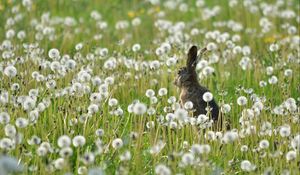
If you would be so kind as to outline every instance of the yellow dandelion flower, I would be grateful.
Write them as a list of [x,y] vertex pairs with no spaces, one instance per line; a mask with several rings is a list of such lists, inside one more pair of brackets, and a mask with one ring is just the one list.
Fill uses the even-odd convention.
[[131,18],[134,18],[135,16],[135,12],[134,11],[130,11],[126,14]]
[[34,3],[32,6],[32,9],[30,10],[35,11],[36,9],[36,5]]
[[276,40],[277,39],[273,36],[268,36],[270,37],[265,37],[264,40],[265,43],[274,43]]
[[155,11],[158,12],[160,12],[160,7],[158,5],[156,8],[155,6]]
[[139,12],[139,14],[143,14],[145,11],[145,9],[140,9]]

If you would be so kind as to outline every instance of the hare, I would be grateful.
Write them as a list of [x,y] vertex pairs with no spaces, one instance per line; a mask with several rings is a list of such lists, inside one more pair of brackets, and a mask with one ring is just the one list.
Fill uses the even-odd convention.
[[[186,67],[182,67],[178,72],[177,76],[174,82],[175,85],[179,87],[181,91],[180,96],[180,103],[182,107],[187,101],[191,101],[193,103],[194,113],[193,111],[193,116],[197,116],[201,114],[207,114],[207,103],[203,99],[203,95],[205,92],[209,92],[210,91],[206,88],[200,85],[197,79],[197,74],[195,68],[196,68],[197,60],[197,48],[196,46],[192,46],[189,50],[187,57],[187,62]],[[218,119],[219,113],[219,108],[217,104],[214,99],[213,100],[208,103],[208,104],[211,109],[210,114],[211,118],[215,121],[215,124]],[[206,50],[206,47],[200,51],[200,57],[199,55],[200,59],[202,55]]]

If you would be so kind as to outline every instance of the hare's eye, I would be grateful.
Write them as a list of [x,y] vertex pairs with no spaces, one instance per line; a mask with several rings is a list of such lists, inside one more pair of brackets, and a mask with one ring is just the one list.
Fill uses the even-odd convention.
[[181,74],[184,70],[184,68],[180,68],[178,72],[178,74]]

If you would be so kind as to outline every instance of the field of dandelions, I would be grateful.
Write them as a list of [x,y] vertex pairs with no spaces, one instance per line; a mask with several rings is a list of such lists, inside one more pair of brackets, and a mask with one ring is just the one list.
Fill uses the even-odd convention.
[[[206,175],[235,174],[293,175],[300,174],[300,65],[300,6],[298,0],[192,0],[188,1],[180,0],[111,0],[0,0],[0,174],[61,174],[65,175],[80,174],[96,175],[113,174],[124,175],[139,174],[176,175],[202,174]],[[220,115],[223,119],[223,127],[219,130],[212,130],[212,121],[208,115],[190,116],[193,106],[190,102],[182,106],[179,102],[180,89],[174,86],[173,82],[179,68],[185,66],[188,48],[194,44],[200,49],[206,47],[207,51],[198,63],[196,67],[200,84],[208,88],[220,107]]]

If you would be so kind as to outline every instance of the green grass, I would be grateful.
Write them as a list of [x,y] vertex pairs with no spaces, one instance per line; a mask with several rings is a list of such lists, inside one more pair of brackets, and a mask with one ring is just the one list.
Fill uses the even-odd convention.
[[[2,153],[17,158],[24,166],[23,174],[64,174],[70,172],[78,175],[78,167],[100,167],[108,174],[127,174],[155,174],[155,168],[159,163],[169,167],[173,174],[179,173],[188,174],[218,174],[218,170],[228,174],[262,174],[270,166],[276,175],[286,169],[292,174],[299,174],[299,147],[295,160],[286,161],[286,153],[294,149],[289,145],[293,138],[299,134],[299,104],[300,84],[299,45],[291,48],[291,41],[280,44],[286,38],[299,37],[299,22],[295,18],[287,20],[279,17],[267,16],[272,25],[270,31],[264,34],[259,22],[264,15],[259,7],[263,2],[274,5],[276,1],[257,1],[253,4],[260,9],[256,13],[252,13],[240,2],[234,7],[230,7],[228,1],[205,1],[204,7],[196,7],[194,0],[187,1],[188,11],[171,10],[162,5],[152,5],[148,2],[137,0],[128,1],[118,0],[109,1],[101,0],[35,0],[29,12],[20,1],[0,0],[0,45],[6,38],[6,31],[13,28],[16,33],[21,30],[26,31],[26,36],[22,42],[16,36],[10,39],[14,49],[14,56],[8,60],[3,58],[4,50],[0,50],[0,64],[4,68],[17,57],[25,58],[24,64],[15,63],[18,73],[16,77],[10,78],[0,71],[0,94],[6,91],[12,96],[28,95],[29,89],[39,89],[36,105],[45,98],[50,99],[50,106],[40,113],[36,123],[31,123],[25,128],[17,128],[17,133],[23,133],[23,141],[10,150],[0,148]],[[172,129],[159,122],[159,117],[168,115],[164,107],[171,107],[167,99],[172,96],[179,98],[180,90],[174,86],[173,82],[179,68],[185,65],[187,46],[194,44],[203,47],[213,41],[218,45],[218,50],[206,53],[204,59],[208,60],[211,54],[219,54],[219,62],[209,65],[215,69],[215,74],[198,81],[210,89],[219,105],[231,104],[231,111],[223,116],[232,129],[237,129],[240,133],[245,128],[238,123],[243,110],[251,108],[253,104],[249,94],[236,88],[248,89],[252,88],[255,95],[265,97],[264,110],[249,123],[256,129],[256,133],[239,138],[231,144],[225,144],[217,139],[213,141],[204,138],[204,133],[212,129],[201,130],[197,126],[185,125],[180,129]],[[98,92],[98,88],[92,85],[91,81],[84,83],[89,86],[91,92],[78,96],[67,95],[56,98],[55,94],[65,87],[70,87],[80,70],[88,67],[91,69],[91,77],[98,76],[103,80],[108,77],[114,77],[114,84],[109,85],[109,94],[99,105],[99,111],[87,118],[84,122],[80,122],[80,117],[88,112],[91,93]],[[56,74],[49,68],[40,70],[38,60],[39,56],[43,62],[50,61],[48,51],[53,48],[58,48],[61,56],[67,54],[77,62],[76,68],[55,79],[57,84],[56,89],[47,89],[46,82],[37,82],[31,75],[35,70],[43,75]],[[227,58],[221,56],[224,51],[233,49],[227,48],[225,43],[217,43],[212,39],[205,39],[205,33],[217,30],[221,33],[228,33],[231,37],[235,34],[240,36],[241,40],[233,43],[237,46],[249,46],[251,50],[252,69],[242,70],[239,63],[243,55],[230,53],[226,64],[221,63]],[[163,56],[157,56],[154,51],[170,36],[167,31],[159,31],[155,24],[158,19],[157,15],[162,12],[166,15],[160,19],[168,20],[173,23],[184,22],[186,26],[182,33],[190,35],[189,39],[178,44],[173,44],[169,53]],[[50,13],[49,19],[73,17],[77,24],[71,27],[61,24],[51,24],[47,21],[43,25],[54,28],[56,39],[52,41],[46,36],[38,42],[35,37],[37,30],[30,24],[34,18],[40,24],[42,13]],[[85,146],[78,148],[71,146],[74,154],[65,160],[65,165],[60,169],[55,169],[53,165],[60,156],[57,141],[61,135],[68,135],[71,139],[77,135],[83,135],[86,139]],[[204,165],[198,163],[192,166],[180,167],[182,154],[190,151],[190,145],[197,144],[209,144],[211,149],[210,153],[201,155],[200,159]],[[23,110],[21,106],[16,107],[12,103],[0,104],[0,112],[7,112],[10,116],[10,124],[14,125],[18,117],[29,118],[29,111]],[[128,112],[127,107],[137,99],[156,110],[156,114],[139,116]],[[289,125],[292,132],[289,137],[282,137],[274,131],[271,136],[259,136],[262,123],[266,121],[270,122],[274,130],[280,131],[280,126]],[[298,110],[284,115],[277,115],[272,112],[275,107],[280,105],[289,98],[295,98]],[[37,151],[40,145],[30,145],[27,141],[34,135],[40,137],[42,142],[49,142],[54,151],[44,156],[38,156]],[[122,57],[138,63],[159,60],[161,64],[159,70],[152,70],[148,68],[127,68]],[[98,151],[95,142],[98,138],[103,142],[103,152],[95,157],[93,163],[86,165],[80,160],[85,153]],[[266,66],[272,66],[279,83],[272,85],[268,83],[266,87],[259,87],[259,81],[267,81],[271,76],[266,74]],[[135,16],[141,18],[141,25],[136,26],[129,25],[128,29],[117,30],[114,25],[121,20],[126,20],[130,23]],[[243,25],[243,30],[235,32],[228,27],[216,27],[213,22],[228,22],[230,19]],[[39,47],[44,52],[38,56],[32,56],[25,52],[22,44],[39,43]],[[200,19],[205,7],[211,9],[216,6],[220,6],[220,14],[207,20]],[[99,29],[95,20],[89,16],[92,10],[97,10],[108,25],[106,29]],[[286,0],[279,10],[290,9],[299,17],[299,1]],[[84,59],[88,53],[95,54],[96,48],[107,48],[109,52],[107,56],[93,60]],[[11,27],[6,27],[6,20],[16,15],[11,10],[17,7],[23,18]],[[115,57],[118,61],[117,67],[113,70],[104,69],[103,65],[110,57]],[[241,163],[245,159],[257,166],[255,170],[248,172],[241,170]],[[147,89],[153,89],[158,99],[157,104],[150,104],[150,99],[144,95]],[[166,144],[158,154],[150,154],[149,150],[161,140]],[[254,153],[253,149],[259,148],[259,142],[266,138],[270,144],[269,148]],[[115,138],[122,138],[124,146],[116,151],[111,145]],[[237,98],[242,95],[248,97],[248,104],[244,106],[237,106]],[[175,55],[179,62],[169,68],[165,63],[168,58]],[[296,33],[290,34],[281,26],[286,23],[296,27]],[[130,151],[132,158],[127,161],[121,161],[119,156],[126,151]],[[124,113],[121,117],[110,114],[110,111],[121,107]],[[281,49],[272,53],[269,49],[271,43],[278,43]],[[108,98],[116,98],[119,104],[114,107],[108,105]],[[158,97],[159,88],[165,88],[169,91],[166,96]],[[195,27],[204,32],[192,37],[190,31]],[[134,53],[131,49],[136,42],[142,46],[140,51]],[[19,83],[21,90],[13,92],[10,87],[14,83]],[[1,124],[0,138],[8,138],[4,132],[5,124]],[[106,133],[101,137],[96,136],[95,131],[100,128]],[[285,69],[291,69],[294,74],[290,77],[284,76]],[[130,132],[136,132],[140,136],[135,140],[130,138]],[[154,121],[154,127],[149,130],[146,126],[146,122]],[[246,152],[240,151],[242,145],[247,145],[250,149]],[[83,49],[76,51],[75,46],[79,43],[83,43]],[[246,28],[256,30],[253,34],[245,33]],[[277,157],[271,157],[277,150],[283,153]],[[100,33],[103,39],[97,40],[92,38]],[[288,61],[289,55],[296,57],[293,62]],[[122,45],[117,44],[126,37],[126,42]],[[190,144],[186,147],[182,146],[185,140]],[[220,95],[222,91],[228,92],[225,96]],[[31,167],[36,167],[37,171],[30,171]],[[125,73],[132,75],[126,79]],[[222,134],[227,131],[222,127]],[[83,57],[75,59],[79,54]],[[157,83],[151,83],[154,79]]]

